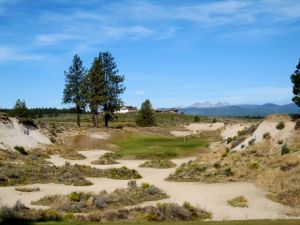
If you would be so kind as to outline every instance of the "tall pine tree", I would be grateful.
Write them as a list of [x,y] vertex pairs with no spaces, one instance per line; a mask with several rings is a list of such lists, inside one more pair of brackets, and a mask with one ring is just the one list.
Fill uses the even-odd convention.
[[99,58],[95,57],[91,67],[88,72],[88,73],[84,79],[82,85],[83,95],[86,101],[89,105],[92,115],[93,123],[94,127],[98,127],[98,116],[99,108],[104,104],[106,99],[105,94],[105,82],[104,78],[103,66],[101,61]]
[[76,54],[73,59],[72,65],[70,66],[68,71],[65,71],[65,82],[66,80],[65,88],[63,94],[63,103],[66,104],[74,104],[75,106],[75,110],[77,114],[77,124],[80,128],[80,114],[85,107],[85,105],[81,88],[81,84],[84,77],[86,73],[86,71],[82,64],[82,61],[78,55]]
[[105,84],[104,89],[104,97],[105,101],[103,105],[102,104],[103,114],[106,128],[107,126],[108,128],[108,123],[111,118],[116,110],[120,109],[120,108],[122,104],[122,100],[120,99],[120,95],[125,92],[125,87],[123,84],[125,77],[121,75],[119,75],[119,71],[118,71],[116,62],[114,58],[111,54],[110,52],[105,52],[101,53],[100,51],[99,58],[102,63],[104,75]]
[[296,69],[295,71],[291,76],[291,80],[293,84],[293,91],[294,97],[292,99],[295,103],[296,104],[300,107],[300,58],[297,67],[296,65]]

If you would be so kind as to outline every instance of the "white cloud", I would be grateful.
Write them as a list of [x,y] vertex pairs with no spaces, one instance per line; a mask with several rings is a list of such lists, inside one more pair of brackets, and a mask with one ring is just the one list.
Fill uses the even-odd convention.
[[73,35],[64,33],[55,33],[53,34],[40,34],[36,36],[36,41],[40,44],[50,44],[58,42],[63,41],[74,39],[78,38],[77,37]]
[[0,47],[0,60],[4,61],[11,60],[18,60],[22,61],[25,60],[40,60],[44,59],[45,56],[34,54],[25,54],[18,51],[12,48],[2,47]]

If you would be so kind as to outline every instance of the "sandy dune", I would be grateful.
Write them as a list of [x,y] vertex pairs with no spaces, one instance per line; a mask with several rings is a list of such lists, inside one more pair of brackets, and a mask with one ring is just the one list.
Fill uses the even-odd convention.
[[213,131],[221,129],[224,127],[224,123],[216,122],[218,123],[192,123],[184,127],[186,128],[186,129],[191,131],[194,132],[209,131]]
[[271,141],[276,145],[277,141],[282,140],[284,142],[288,141],[291,137],[292,136],[294,131],[295,123],[290,121],[286,121],[284,129],[280,130],[276,128],[278,122],[274,121],[270,121],[266,120],[261,123],[253,134],[253,135],[249,137],[239,145],[233,149],[231,150],[242,150],[241,146],[243,145],[247,148],[249,141],[255,139],[256,142],[259,142],[263,140],[263,135],[268,132],[270,133],[271,137]]
[[251,126],[251,124],[229,124],[225,126],[221,133],[221,137],[225,140],[230,137],[233,137],[237,135],[238,131],[241,131]]
[[32,127],[26,126],[23,125],[18,123],[17,119],[13,118],[10,118],[11,123],[5,123],[0,122],[0,143],[2,143],[0,147],[7,148],[12,148],[17,145],[22,146],[26,148],[34,148],[39,146],[39,144],[51,144],[50,140],[45,136],[46,135],[41,134],[39,130]]
[[[162,201],[181,203],[188,201],[197,206],[207,210],[213,213],[213,220],[257,219],[267,219],[287,218],[286,214],[291,208],[269,200],[265,196],[266,193],[252,184],[243,182],[235,183],[208,184],[192,182],[170,182],[163,180],[176,169],[168,169],[139,168],[138,165],[146,160],[119,160],[120,164],[114,165],[91,165],[100,168],[119,167],[125,165],[130,168],[138,170],[143,177],[136,183],[147,182],[153,184],[162,189],[171,196],[170,198]],[[26,185],[29,186],[40,187],[41,191],[33,193],[21,193],[14,190],[14,187],[0,187],[0,197],[2,204],[13,205],[18,199],[31,207],[40,208],[43,207],[30,205],[30,201],[37,200],[45,195],[62,194],[67,194],[73,191],[83,191],[98,192],[102,190],[112,191],[117,188],[126,187],[128,181],[124,180],[116,180],[104,178],[87,178],[94,183],[94,185],[82,187],[59,184],[42,184]],[[68,161],[72,163],[85,164],[90,165],[89,162],[93,160],[108,151],[98,150],[84,151],[79,152],[87,157],[87,159],[81,160],[66,160],[56,155],[51,157],[50,161],[56,165],[61,165]],[[249,202],[249,208],[235,208],[228,205],[226,201],[239,195],[244,195]],[[195,159],[193,157],[189,158],[171,160],[178,165]],[[155,202],[142,203],[142,205],[151,204],[155,204]]]
[[170,134],[176,137],[185,137],[191,135],[198,134],[204,131],[215,131],[224,128],[224,123],[192,123],[183,127],[187,130],[185,131],[171,131]]

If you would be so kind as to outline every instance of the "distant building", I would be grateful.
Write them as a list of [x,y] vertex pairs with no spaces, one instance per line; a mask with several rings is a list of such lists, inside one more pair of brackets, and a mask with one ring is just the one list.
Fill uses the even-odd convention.
[[124,106],[120,108],[121,109],[115,112],[117,114],[121,114],[132,113],[137,111],[137,107],[129,106]]

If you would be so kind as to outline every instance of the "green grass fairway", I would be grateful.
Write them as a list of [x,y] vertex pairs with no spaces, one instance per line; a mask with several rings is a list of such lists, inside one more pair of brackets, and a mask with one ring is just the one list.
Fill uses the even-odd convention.
[[127,136],[119,139],[112,142],[121,149],[117,152],[122,156],[126,156],[140,158],[149,158],[158,156],[161,157],[161,156],[170,158],[180,156],[185,156],[190,155],[195,152],[202,148],[206,148],[208,145],[208,140],[205,138],[201,138],[189,139],[187,140],[168,137],[158,135],[141,133],[131,133]]
[[39,225],[97,225],[125,225],[177,225],[298,225],[300,224],[300,220],[250,220],[246,221],[220,221],[216,222],[210,221],[188,222],[113,222],[109,223],[93,222],[46,222],[34,223],[32,224]]

